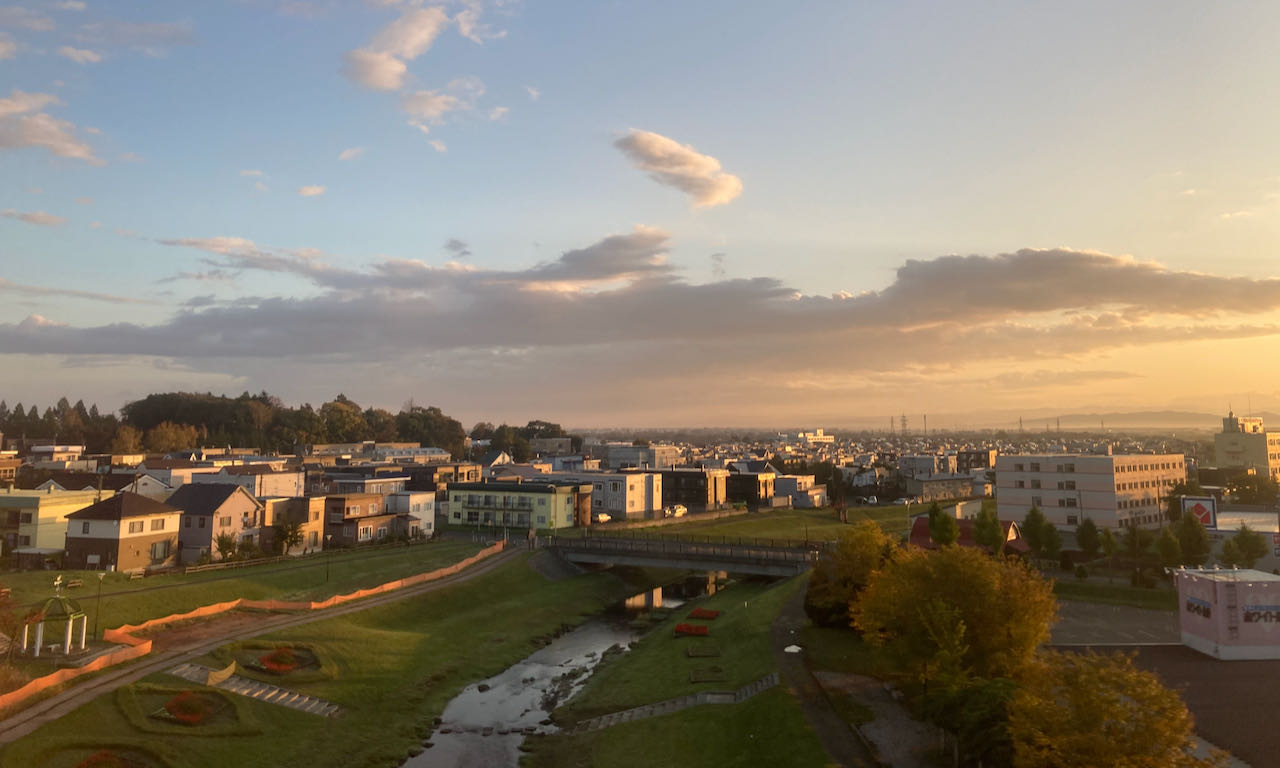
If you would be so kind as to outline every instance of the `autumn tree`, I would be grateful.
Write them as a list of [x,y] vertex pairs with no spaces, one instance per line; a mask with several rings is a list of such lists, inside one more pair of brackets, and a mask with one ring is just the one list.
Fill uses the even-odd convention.
[[273,526],[274,530],[275,545],[281,554],[288,554],[292,548],[302,543],[304,539],[301,522],[290,520]]
[[142,434],[135,428],[128,425],[121,425],[117,429],[110,442],[110,453],[115,454],[136,454],[142,450]]
[[174,451],[193,449],[198,447],[199,431],[196,427],[190,425],[164,421],[146,432],[144,440],[144,446],[149,452],[158,453],[166,453]]
[[812,571],[804,602],[805,612],[814,623],[823,626],[850,627],[850,605],[868,582],[872,573],[879,569],[895,550],[895,544],[874,521],[864,520],[842,535],[833,550],[825,553]]
[[1009,705],[1009,729],[1013,752],[1013,764],[1019,768],[1061,768],[1065,766],[1121,766],[1125,768],[1208,768],[1225,765],[1224,757],[1196,758],[1192,717],[1177,694],[1162,685],[1154,674],[1135,668],[1130,656],[1045,652],[1026,672]]
[[928,678],[928,663],[940,649],[935,616],[932,621],[921,609],[922,595],[954,610],[954,620],[963,624],[967,644],[960,663],[975,676],[986,678],[1009,676],[1029,660],[1037,647],[1047,639],[1050,624],[1056,616],[1056,604],[1050,583],[1018,560],[992,558],[977,548],[947,547],[932,551],[909,549],[897,555],[878,571],[874,572],[852,611],[853,623],[871,643],[884,644],[922,677]]

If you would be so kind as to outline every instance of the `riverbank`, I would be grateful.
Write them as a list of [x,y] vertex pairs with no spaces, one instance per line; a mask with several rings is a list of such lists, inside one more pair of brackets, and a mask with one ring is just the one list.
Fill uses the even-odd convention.
[[[548,638],[625,596],[629,588],[610,574],[598,573],[550,582],[531,569],[524,556],[470,582],[427,595],[266,635],[262,640],[317,649],[333,672],[331,677],[293,684],[283,677],[279,685],[340,705],[345,711],[340,723],[255,700],[246,702],[245,717],[257,732],[201,738],[198,729],[180,735],[144,733],[131,722],[121,703],[126,696],[105,695],[6,747],[0,758],[2,766],[73,766],[93,752],[75,746],[141,741],[176,768],[216,768],[227,765],[250,766],[306,765],[312,768],[352,768],[399,765],[423,741],[447,702],[467,685],[500,672],[546,642]],[[155,673],[141,682],[169,686],[180,685],[176,677]]]

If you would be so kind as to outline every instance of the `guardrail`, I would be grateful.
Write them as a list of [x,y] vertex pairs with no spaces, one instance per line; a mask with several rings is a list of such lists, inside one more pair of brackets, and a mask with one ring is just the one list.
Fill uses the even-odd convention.
[[593,536],[581,538],[562,538],[551,541],[548,545],[568,551],[621,554],[638,554],[669,558],[674,557],[690,557],[748,564],[811,563],[819,556],[821,548],[818,544],[782,547],[745,543],[750,540],[727,537],[721,542],[676,540],[669,538],[647,539]]
[[551,537],[553,542],[561,541],[612,539],[638,541],[656,541],[682,543],[716,544],[775,549],[801,549],[813,551],[824,551],[831,548],[835,542],[821,540],[705,535],[682,533],[648,533],[634,529],[611,531],[594,526],[590,528],[575,529],[573,533]]

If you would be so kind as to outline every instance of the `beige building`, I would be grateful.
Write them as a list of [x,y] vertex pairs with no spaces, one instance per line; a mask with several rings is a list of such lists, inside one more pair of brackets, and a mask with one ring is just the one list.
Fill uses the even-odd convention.
[[126,491],[72,513],[68,518],[65,567],[76,569],[138,571],[153,567],[167,567],[176,565],[179,551],[178,534],[181,511],[155,500]]
[[1158,528],[1163,521],[1165,501],[1171,488],[1186,478],[1185,457],[1181,454],[1135,454],[1131,455],[998,455],[996,463],[996,495],[998,516],[1002,520],[1022,521],[1032,506],[1038,507],[1053,525],[1073,527],[1088,518],[1102,528]]
[[0,534],[3,538],[3,554],[17,554],[23,566],[39,566],[45,556],[56,556],[64,552],[67,529],[67,515],[115,494],[111,491],[60,491],[51,489],[43,491],[16,491],[11,488],[0,494]]
[[540,476],[548,480],[560,480],[592,485],[591,500],[591,514],[606,513],[614,520],[631,519],[645,519],[656,515],[660,517],[662,508],[662,477],[660,473],[635,471],[623,473],[607,472],[553,472]]
[[1223,421],[1223,431],[1214,437],[1217,467],[1227,469],[1254,469],[1259,475],[1264,473],[1274,480],[1280,480],[1280,433],[1265,431],[1262,418],[1256,417],[1238,417],[1231,413]]

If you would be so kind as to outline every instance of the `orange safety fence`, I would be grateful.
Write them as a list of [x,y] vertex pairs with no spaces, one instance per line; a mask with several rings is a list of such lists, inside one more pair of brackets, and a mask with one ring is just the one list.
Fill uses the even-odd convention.
[[20,688],[0,696],[0,711],[15,706],[42,692],[83,675],[147,655],[152,651],[152,640],[135,637],[135,633],[181,621],[215,615],[243,607],[270,611],[321,610],[370,596],[432,581],[451,576],[480,561],[501,552],[505,542],[499,541],[493,545],[453,565],[346,594],[333,596],[322,601],[235,600],[203,606],[188,612],[152,619],[139,624],[104,629],[102,639],[126,646],[103,654],[81,667],[60,669],[48,675],[32,680]]

